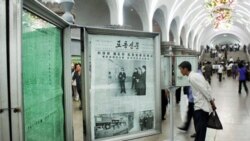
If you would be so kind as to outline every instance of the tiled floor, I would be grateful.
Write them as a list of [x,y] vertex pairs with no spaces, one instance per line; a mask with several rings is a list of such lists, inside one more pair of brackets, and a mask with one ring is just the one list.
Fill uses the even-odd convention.
[[[231,78],[226,78],[223,82],[219,83],[217,79],[216,75],[213,75],[212,82],[213,94],[216,100],[217,110],[218,113],[224,128],[223,130],[218,131],[216,130],[208,129],[206,141],[250,141],[250,96],[247,96],[244,90],[243,90],[241,95],[238,94],[238,81]],[[187,99],[185,95],[182,95],[181,102],[179,105],[174,106],[175,131],[174,129],[175,138],[174,136],[175,141],[191,141],[195,140],[189,137],[194,132],[193,125],[188,133],[183,133],[176,128],[181,125],[185,117],[186,110],[187,104]],[[170,124],[169,109],[168,107],[167,112],[166,120],[162,122],[162,134],[152,136],[133,140],[131,141],[169,141],[169,126]],[[74,102],[74,127],[75,141],[83,141],[82,117],[82,113],[78,109],[79,102]],[[250,89],[250,82],[248,86]]]

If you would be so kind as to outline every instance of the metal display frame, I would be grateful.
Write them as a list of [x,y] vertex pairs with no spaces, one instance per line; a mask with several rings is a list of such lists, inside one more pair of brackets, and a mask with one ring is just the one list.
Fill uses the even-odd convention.
[[[9,49],[9,79],[9,85],[10,83],[9,89],[10,89],[9,93],[11,96],[10,102],[11,100],[10,106],[12,106],[8,108],[19,108],[22,110],[23,103],[22,95],[22,91],[21,70],[21,27],[22,19],[21,21],[22,11],[22,2],[20,1],[13,0],[9,0],[9,9],[8,13],[9,19]],[[12,112],[11,115],[11,126],[12,140],[16,141],[16,140],[20,141],[24,141],[23,134],[23,116],[22,111],[21,112],[17,113]]]
[[[174,57],[168,54],[164,54],[166,55],[160,55],[164,58],[167,58],[169,62],[169,66],[168,66],[170,71],[168,72],[170,73],[168,77],[170,77],[167,79],[170,81],[165,83],[164,81],[164,87],[162,84],[163,88],[161,89],[165,89],[172,85],[172,57]],[[161,77],[161,79],[164,79],[164,78]],[[162,64],[162,59],[161,62]],[[162,80],[160,81],[163,82]],[[161,67],[162,69],[162,66]]]
[[6,10],[6,2],[5,0],[1,0],[0,3],[0,32],[1,30],[0,39],[0,63],[2,67],[1,66],[0,73],[1,78],[0,81],[0,128],[1,126],[0,135],[0,140],[3,141],[9,141],[10,139],[10,134],[9,115],[9,111],[10,113],[8,102],[8,84],[7,61],[7,30],[6,32],[7,27],[6,23],[7,19]]
[[[163,57],[169,57],[170,63],[169,62],[169,67],[171,71],[169,73],[169,78],[170,82],[168,84],[170,85],[165,88],[168,89],[168,90],[170,94],[170,125],[169,130],[170,128],[170,133],[169,137],[167,137],[166,141],[174,141],[175,139],[174,130],[175,132],[174,122],[175,124],[174,113],[174,97],[176,90],[177,89],[182,86],[180,86],[176,85],[176,80],[178,68],[178,63],[177,65],[176,57],[193,57],[197,58],[197,64],[198,62],[198,56],[194,55],[173,55],[172,48],[170,45],[169,50],[169,54],[163,54]],[[174,75],[172,74],[173,72],[174,70]],[[173,81],[173,76],[175,80]],[[198,63],[197,66],[198,68]]]
[[69,24],[60,17],[47,8],[36,0],[18,0],[20,1],[13,0],[9,0],[9,9],[8,13],[10,18],[9,19],[9,56],[10,84],[11,104],[11,108],[19,107],[20,111],[21,112],[11,113],[11,117],[12,127],[10,127],[12,132],[12,140],[17,141],[23,141],[25,136],[24,129],[23,108],[23,101],[24,103],[22,92],[22,65],[21,61],[22,51],[21,53],[22,45],[22,13],[23,9],[24,9],[30,12],[51,23],[57,27],[61,29],[62,37],[62,42],[63,64],[63,77],[64,83],[63,81],[64,103],[64,116],[65,124],[64,128],[65,134],[65,141],[72,141],[73,137],[72,109],[71,92],[71,73],[70,69],[71,65],[70,57],[71,59],[70,50],[70,42],[71,36]]
[[[176,59],[178,57],[193,57],[197,58],[197,68],[198,66],[198,56],[192,55],[169,55],[172,56],[171,59],[172,63],[174,68],[172,68],[172,64],[171,67],[173,71],[174,69],[174,82],[172,82],[172,86],[169,86],[168,91],[169,89],[170,95],[170,138],[166,141],[175,141],[175,137],[174,133],[175,129],[174,124],[175,124],[174,113],[174,96],[176,92],[176,90],[180,87],[182,87],[182,85],[178,85],[176,84],[177,76],[177,71],[181,71],[178,68],[179,63],[178,65]],[[172,76],[172,72],[170,75]]]
[[[84,74],[81,79],[85,80],[85,85],[81,87],[83,88],[81,89],[85,92],[83,96],[84,104],[83,106],[84,110],[83,117],[84,117],[83,121],[85,134],[84,135],[85,140],[90,141],[94,141],[92,140],[99,141],[107,140],[110,141],[117,141],[133,139],[148,136],[157,134],[161,133],[161,107],[160,102],[161,104],[160,85],[160,35],[157,33],[151,33],[134,31],[122,30],[103,29],[99,28],[85,27],[87,28],[82,28],[82,37],[84,40],[84,48],[82,48],[82,59],[84,59],[84,70],[82,70],[82,74]],[[102,139],[94,139],[94,137],[92,133],[91,120],[95,120],[91,118],[91,113],[92,113],[90,105],[91,105],[90,90],[90,80],[91,80],[89,72],[90,66],[89,61],[90,63],[88,41],[88,37],[90,34],[93,35],[102,35],[119,36],[123,36],[127,37],[130,36],[137,37],[148,37],[153,39],[154,41],[154,54],[155,60],[153,68],[155,68],[155,75],[154,77],[156,82],[154,83],[155,89],[155,116],[156,114],[155,121],[155,130],[149,130],[144,132],[138,133],[115,136]]]
[[170,107],[170,123],[169,130],[170,128],[170,133],[169,137],[167,137],[166,141],[174,141],[174,128],[175,130],[174,123],[174,98],[175,92],[177,88],[173,83],[173,64],[174,66],[173,60],[174,54],[173,56],[172,46],[170,46],[169,49],[169,54],[165,54],[162,56],[167,57],[169,57],[169,63],[170,61],[169,66],[170,71],[169,74],[169,81],[171,81],[167,84],[170,84],[164,89],[167,89],[169,91]]
[[[196,58],[197,60],[197,68],[195,68],[197,72],[198,69],[198,56],[194,55],[174,55],[174,63],[173,61],[174,67],[174,75],[175,79],[174,86],[179,87],[186,86],[188,85],[179,85],[176,83],[177,79],[177,71],[179,71],[178,66],[180,64],[177,64],[176,58],[181,57],[189,57]],[[192,67],[192,72],[194,69],[192,65]]]

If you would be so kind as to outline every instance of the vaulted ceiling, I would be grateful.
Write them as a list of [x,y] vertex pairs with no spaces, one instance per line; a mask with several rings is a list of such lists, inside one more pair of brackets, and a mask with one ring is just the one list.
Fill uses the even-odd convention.
[[[148,31],[152,31],[160,28],[162,36],[162,41],[168,41],[172,40],[178,45],[183,44],[187,48],[191,48],[197,50],[199,50],[202,45],[216,44],[221,42],[225,42],[228,40],[239,42],[242,44],[249,44],[250,34],[250,0],[238,0],[232,12],[232,24],[231,28],[225,29],[215,29],[212,22],[209,18],[211,14],[205,5],[205,0],[75,0],[75,3],[77,3],[77,12],[76,19],[78,18],[82,20],[77,24],[86,23],[82,21],[88,21],[89,25],[96,23],[99,17],[90,17],[97,20],[91,20],[89,16],[84,17],[83,15],[92,14],[92,11],[84,11],[84,8],[80,7],[89,7],[87,6],[95,7],[94,10],[98,13],[98,9],[102,9],[100,5],[102,4],[98,5],[98,1],[105,1],[109,8],[109,13],[106,13],[110,19],[108,19],[110,24],[114,24],[112,21],[116,21],[112,18],[118,15],[118,19],[122,19],[122,21],[116,23],[125,25],[129,24],[134,27],[133,29]],[[114,7],[116,1],[117,6],[123,4],[123,14],[111,14],[114,13],[119,13],[119,8],[113,11],[110,7]],[[88,1],[94,1],[95,5],[85,5],[91,2]],[[59,2],[61,0],[42,0],[45,1],[55,1]],[[159,26],[159,28],[154,28],[155,26]],[[129,20],[130,17],[133,17],[133,19]],[[99,13],[104,14],[103,11]],[[104,23],[108,25],[107,21]],[[78,13],[84,13],[81,15]],[[136,23],[140,23],[137,26]]]

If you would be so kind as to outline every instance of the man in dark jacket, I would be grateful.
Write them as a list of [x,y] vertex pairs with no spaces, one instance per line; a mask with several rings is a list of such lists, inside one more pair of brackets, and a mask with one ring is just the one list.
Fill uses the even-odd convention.
[[137,87],[136,79],[139,79],[139,75],[138,70],[136,67],[134,73],[133,71],[132,80],[132,84],[131,89],[135,89],[136,91]]
[[211,79],[212,71],[212,67],[211,62],[207,62],[207,63],[204,69],[205,71],[204,75],[205,73],[205,78],[209,83],[210,85],[211,83]]
[[121,68],[121,71],[118,76],[119,81],[121,89],[120,93],[124,93],[122,92],[126,93],[125,83],[126,77],[126,73],[124,72],[124,68]]
[[139,82],[140,80],[141,86],[141,94],[139,95],[146,95],[146,66],[144,66],[146,65],[142,66],[142,72]]

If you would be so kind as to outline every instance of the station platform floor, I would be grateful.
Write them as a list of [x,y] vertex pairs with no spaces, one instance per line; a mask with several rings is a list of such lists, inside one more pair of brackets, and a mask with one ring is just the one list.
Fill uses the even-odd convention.
[[[230,76],[229,78],[225,77],[225,78],[222,82],[218,82],[217,76],[215,73],[212,78],[212,83],[211,85],[213,90],[213,94],[217,108],[217,112],[219,116],[223,126],[224,130],[218,130],[208,129],[207,134],[206,141],[250,141],[250,131],[249,133],[250,125],[250,96],[247,96],[243,88],[240,96],[238,93],[238,81],[233,79]],[[195,139],[190,137],[194,132],[193,122],[188,132],[183,132],[176,128],[180,127],[185,120],[185,117],[188,103],[186,95],[181,94],[181,101],[178,105],[174,103],[174,120],[175,118],[174,125],[175,126],[174,133],[174,141],[192,141]],[[131,140],[134,141],[170,141],[169,139],[170,129],[169,131],[170,121],[169,108],[168,106],[166,116],[166,120],[162,121],[162,133],[157,135]],[[74,115],[73,114],[74,122],[74,141],[83,141],[82,116],[82,112],[78,109],[79,103],[74,101],[73,111]],[[250,88],[250,82],[247,83],[248,88]]]

